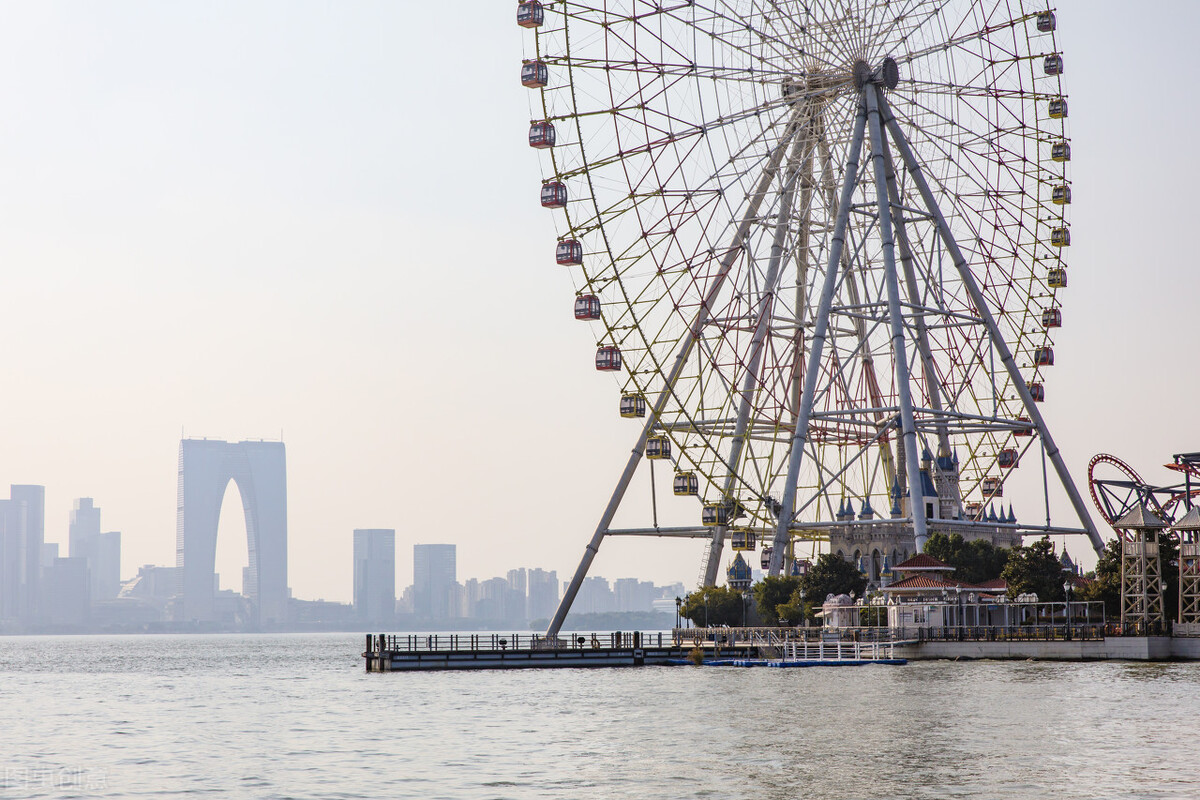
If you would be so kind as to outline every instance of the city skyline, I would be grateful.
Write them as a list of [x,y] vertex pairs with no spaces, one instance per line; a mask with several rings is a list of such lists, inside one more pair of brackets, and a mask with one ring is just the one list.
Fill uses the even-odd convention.
[[[517,80],[523,40],[508,6],[478,3],[452,28],[413,35],[408,10],[370,2],[332,11],[314,3],[240,8],[33,5],[13,8],[0,40],[17,68],[0,77],[0,96],[13,113],[0,155],[8,179],[0,191],[0,211],[9,221],[0,250],[12,273],[2,307],[6,339],[16,344],[2,366],[9,424],[0,434],[0,483],[46,486],[45,541],[65,546],[72,500],[92,496],[104,510],[107,530],[121,531],[123,579],[145,564],[174,564],[175,468],[179,434],[236,440],[282,435],[289,448],[289,582],[298,597],[351,600],[351,576],[326,564],[351,562],[350,530],[367,526],[394,527],[400,575],[414,542],[455,541],[461,574],[485,576],[493,563],[535,563],[564,575],[573,570],[637,431],[616,415],[617,382],[591,369],[595,340],[569,317],[574,287],[553,261],[553,220],[537,203],[538,163],[525,144],[530,97]],[[1200,289],[1184,237],[1186,190],[1198,167],[1167,147],[1198,113],[1164,82],[1143,81],[1124,65],[1141,62],[1186,75],[1187,32],[1200,20],[1200,9],[1182,2],[1163,5],[1172,24],[1157,39],[1129,37],[1124,5],[1075,2],[1059,4],[1071,113],[1073,159],[1072,280],[1044,409],[1077,484],[1096,452],[1113,452],[1155,482],[1172,453],[1200,449],[1186,402],[1198,389],[1185,360],[1190,300]],[[594,569],[693,586],[701,557],[699,544],[640,540],[605,543]],[[227,585],[237,586],[247,542],[236,493],[226,496],[217,539],[217,563]],[[1023,519],[1040,516],[1040,470],[1024,468],[1010,486]],[[695,509],[666,498],[662,518],[693,522]],[[452,53],[456,64],[433,81],[414,78]],[[628,501],[648,505],[645,475],[638,475]],[[1069,549],[1088,567],[1091,548],[1076,538]],[[469,106],[449,100],[467,92],[480,99]]]

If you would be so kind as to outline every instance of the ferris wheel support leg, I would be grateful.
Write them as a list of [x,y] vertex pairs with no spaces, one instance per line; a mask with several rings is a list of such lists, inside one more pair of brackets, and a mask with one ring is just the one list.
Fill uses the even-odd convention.
[[866,109],[860,99],[854,131],[845,167],[845,174],[831,246],[804,380],[804,387],[789,453],[788,469],[768,573],[777,576],[782,568],[785,548],[790,539],[790,528],[794,511],[798,478],[813,407],[820,364],[829,327],[829,316],[843,250],[866,124]]
[[[788,167],[780,200],[768,266],[759,302],[754,332],[750,347],[750,357],[743,380],[738,412],[729,453],[728,470],[722,495],[725,502],[730,502],[739,472],[737,468],[741,459],[753,404],[754,390],[758,382],[769,318],[782,273],[781,265],[785,251],[785,242],[792,214],[800,151],[806,144],[808,137],[797,137],[788,161]],[[704,586],[712,586],[716,583],[727,526],[719,526],[713,535],[705,571]]]
[[[915,270],[913,256],[906,228],[895,169],[886,137],[882,141],[883,152],[886,168],[888,193],[890,201],[896,210],[894,220],[896,243],[900,252],[900,262],[908,292],[910,305],[914,306],[914,324],[917,334],[916,340],[922,361],[922,371],[931,408],[938,416],[936,426],[939,448],[946,456],[950,456],[949,427],[945,418],[940,415],[943,410],[942,399],[942,389],[935,367],[924,310],[915,310],[923,305]],[[953,500],[957,503],[961,500],[956,495]]]
[[944,217],[920,166],[885,98],[880,97],[884,121],[910,176],[916,185],[928,210],[936,221],[940,238],[949,253],[957,271],[990,335],[994,349],[998,352],[1014,386],[1031,420],[1037,429],[1062,485],[1097,554],[1103,553],[1104,543],[1074,483],[1044,419],[1032,397],[1010,349],[1000,332],[988,305]]
[[871,156],[874,173],[879,227],[884,265],[884,277],[888,299],[888,309],[894,357],[896,386],[899,399],[901,432],[905,445],[905,466],[909,484],[910,512],[913,523],[916,552],[923,552],[928,537],[922,481],[920,477],[920,464],[906,348],[903,313],[896,267],[891,207],[886,178],[886,164],[883,152],[883,135],[879,105],[881,90],[875,84],[865,87],[871,142]]
[[715,302],[751,228],[790,143],[796,132],[799,118],[798,112],[789,122],[776,147],[769,158],[729,248],[722,258],[718,272],[703,299],[688,332],[684,336],[675,360],[635,445],[624,470],[597,527],[546,631],[547,639],[557,636],[620,504],[645,449],[646,440],[673,392],[690,354],[708,321],[710,310]]

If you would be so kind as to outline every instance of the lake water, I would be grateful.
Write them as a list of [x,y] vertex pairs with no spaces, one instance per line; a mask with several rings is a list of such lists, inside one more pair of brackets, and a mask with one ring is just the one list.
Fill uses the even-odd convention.
[[900,667],[757,669],[676,667],[366,675],[361,659],[362,635],[0,637],[0,796],[11,797],[550,798],[1055,798],[1200,798],[1200,664],[1076,664],[1041,662],[916,662]]

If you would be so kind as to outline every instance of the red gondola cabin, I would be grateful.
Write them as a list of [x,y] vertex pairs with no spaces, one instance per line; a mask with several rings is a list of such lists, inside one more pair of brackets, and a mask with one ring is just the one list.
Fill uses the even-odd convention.
[[1033,435],[1033,428],[1031,425],[1031,421],[1028,417],[1018,416],[1016,422],[1025,424],[1025,427],[1018,427],[1013,431],[1013,435],[1017,437],[1029,437]]
[[1027,387],[1032,398],[1036,402],[1044,402],[1045,397],[1045,393],[1043,384],[1039,382],[1027,382]]
[[1054,366],[1054,355],[1052,347],[1041,347],[1034,350],[1034,363],[1038,366]]
[[619,348],[612,346],[602,346],[597,349],[595,359],[595,368],[599,371],[619,371],[622,366],[621,354]]
[[527,28],[535,28],[541,26],[544,22],[544,10],[541,3],[536,0],[525,0],[518,4],[517,13],[517,22],[519,26]]
[[564,208],[567,204],[567,190],[564,183],[556,181],[550,181],[542,184],[540,192],[540,202],[543,207],[553,209]]
[[560,265],[578,265],[582,264],[583,255],[582,246],[577,240],[562,240],[557,243],[555,252],[556,254],[556,262]]
[[521,71],[521,81],[522,85],[528,88],[540,88],[545,87],[548,83],[548,69],[545,63],[539,60],[528,60],[523,63]]
[[992,477],[984,477],[981,483],[981,489],[986,499],[1003,497],[1003,487],[1002,483],[998,478]]
[[1009,469],[1017,466],[1018,462],[1018,454],[1017,450],[1011,448],[1007,448],[1000,451],[998,455],[998,465],[1003,469]]
[[531,147],[538,149],[544,149],[554,147],[556,140],[555,130],[553,124],[548,121],[536,121],[531,123],[528,135],[528,142]]
[[601,304],[598,298],[594,295],[581,295],[575,299],[574,308],[575,320],[593,321],[601,319]]
[[1057,308],[1051,308],[1043,310],[1041,319],[1043,327],[1048,328],[1054,328],[1061,327],[1062,323],[1062,318],[1061,309]]

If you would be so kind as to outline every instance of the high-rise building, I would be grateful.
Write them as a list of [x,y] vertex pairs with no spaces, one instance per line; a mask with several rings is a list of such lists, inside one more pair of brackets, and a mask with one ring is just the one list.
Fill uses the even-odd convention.
[[44,487],[12,485],[10,500],[0,500],[0,619],[32,622],[37,618],[40,603],[40,585],[42,549],[44,530]]
[[606,579],[598,576],[588,576],[582,584],[571,609],[577,613],[593,613],[610,612],[615,610],[613,594]]
[[456,546],[451,544],[416,544],[413,551],[414,575],[413,579],[414,599],[414,614],[421,619],[442,620],[451,618],[457,610],[456,597]]
[[177,607],[177,616],[183,620],[211,621],[216,618],[214,585],[216,538],[222,500],[231,479],[239,491],[245,516],[248,545],[249,581],[243,581],[243,594],[251,599],[258,623],[286,623],[289,594],[287,584],[287,509],[285,448],[282,442],[246,441],[234,443],[216,440],[183,439],[180,445],[177,510],[176,559],[182,601]]
[[90,497],[79,498],[74,502],[69,524],[69,557],[84,559],[89,573],[91,601],[114,599],[120,591],[120,532],[101,532],[101,510]]
[[104,532],[97,536],[92,559],[89,564],[91,592],[93,600],[110,600],[117,597],[121,589],[120,572],[121,532]]
[[46,571],[43,589],[45,617],[51,624],[62,625],[79,625],[87,622],[90,615],[90,596],[87,560],[81,557],[56,558],[53,565]]
[[622,578],[614,581],[612,590],[614,598],[615,610],[619,612],[640,612],[652,610],[652,605],[655,594],[655,585],[651,582],[646,582],[633,578]]
[[539,568],[533,568],[528,571],[528,588],[527,613],[529,618],[533,620],[552,617],[557,607],[559,600],[559,595],[557,575],[555,571],[548,572]]
[[366,622],[391,622],[394,618],[396,602],[395,585],[395,529],[354,529],[353,534],[353,568],[355,617]]

